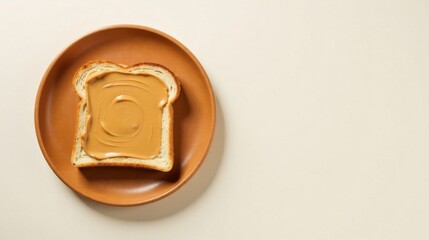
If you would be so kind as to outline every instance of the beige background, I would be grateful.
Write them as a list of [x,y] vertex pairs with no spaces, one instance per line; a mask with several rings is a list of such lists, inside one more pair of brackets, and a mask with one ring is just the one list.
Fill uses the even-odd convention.
[[[303,239],[429,239],[429,66],[429,2],[424,0],[288,1],[185,1],[63,1],[8,1],[0,0],[0,64],[1,68],[0,125],[1,166],[0,171],[0,239]],[[170,197],[149,205],[131,208],[119,208],[100,205],[77,196],[56,177],[46,163],[37,144],[33,121],[34,102],[39,82],[45,70],[57,53],[80,36],[99,27],[120,23],[140,24],[156,28],[173,36],[187,46],[203,64],[211,80],[218,102],[218,123],[213,144],[205,163],[195,177],[182,189]]]

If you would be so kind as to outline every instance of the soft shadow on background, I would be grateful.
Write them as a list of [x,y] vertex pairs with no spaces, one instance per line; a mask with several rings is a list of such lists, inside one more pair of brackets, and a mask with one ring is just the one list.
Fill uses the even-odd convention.
[[223,113],[220,105],[216,100],[216,126],[211,145],[203,163],[192,178],[179,189],[170,195],[158,201],[146,205],[131,207],[118,207],[101,204],[78,195],[87,206],[109,217],[121,219],[129,221],[148,221],[163,218],[174,214],[182,210],[188,206],[201,196],[209,186],[214,178],[219,168],[223,154],[225,142],[225,129]]

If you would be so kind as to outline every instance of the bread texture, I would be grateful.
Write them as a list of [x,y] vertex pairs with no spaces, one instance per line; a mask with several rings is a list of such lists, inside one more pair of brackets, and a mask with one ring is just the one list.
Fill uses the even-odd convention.
[[[172,104],[180,94],[180,85],[172,72],[162,65],[150,63],[142,63],[131,66],[127,66],[105,61],[94,61],[86,64],[77,70],[73,78],[73,83],[75,91],[80,99],[78,106],[77,122],[76,126],[74,144],[71,159],[72,164],[77,167],[108,166],[134,167],[154,169],[160,171],[167,172],[172,169],[174,160],[173,125],[174,114]],[[130,74],[145,74],[155,76],[166,85],[168,95],[167,102],[161,110],[161,142],[159,154],[152,158],[148,159],[143,159],[132,157],[111,157],[100,159],[93,158],[86,153],[82,145],[82,134],[86,131],[89,114],[88,109],[87,82],[95,77],[112,72],[116,72]]]

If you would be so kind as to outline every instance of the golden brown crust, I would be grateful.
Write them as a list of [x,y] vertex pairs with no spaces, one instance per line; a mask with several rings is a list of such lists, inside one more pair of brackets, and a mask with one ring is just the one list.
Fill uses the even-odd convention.
[[170,113],[169,125],[170,123],[169,130],[170,128],[169,135],[169,153],[170,151],[169,160],[170,164],[169,165],[171,166],[170,170],[173,166],[174,162],[174,147],[173,131],[174,133],[173,125],[173,121],[174,113],[173,109],[172,104],[169,104],[169,110],[171,114]]
[[[123,163],[115,162],[117,163],[107,162],[99,162],[97,163],[87,163],[79,164],[78,168],[83,167],[95,167],[102,166],[121,167],[128,167],[141,168],[152,169],[166,172],[170,170],[168,169],[154,167],[150,165],[137,164],[127,163]],[[73,165],[75,165],[74,163]]]
[[72,164],[75,165],[73,161],[76,157],[75,155],[77,146],[75,139],[78,137],[79,131],[79,122],[78,124],[79,118],[79,108],[80,110],[82,103],[83,105],[82,101],[79,101],[77,109],[77,115],[76,113],[77,119],[75,129],[75,135],[74,142],[72,150],[72,154],[71,158],[72,160]]
[[[168,168],[162,168],[150,165],[146,165],[145,163],[135,164],[131,163],[109,162],[103,162],[103,161],[87,163],[80,163],[77,167],[85,167],[106,166],[123,167],[127,167],[144,168],[157,170],[161,171],[166,172],[170,171],[174,163],[174,150],[173,127],[174,112],[173,110],[172,103],[177,99],[180,94],[181,88],[180,84],[177,79],[176,75],[170,70],[166,67],[160,64],[154,63],[140,63],[129,66],[115,63],[110,61],[104,60],[98,60],[94,61],[91,61],[80,67],[75,73],[72,80],[73,86],[75,86],[77,82],[80,73],[86,69],[94,65],[105,64],[110,64],[118,67],[122,69],[127,70],[141,66],[146,65],[162,68],[167,71],[173,76],[173,80],[176,84],[177,88],[176,93],[167,104],[168,109],[170,113],[169,120],[169,153],[170,151],[168,162],[169,160]],[[76,163],[73,162],[76,156],[75,156],[77,145],[76,140],[73,146],[72,158],[72,164],[76,166]],[[79,130],[79,117],[77,117],[77,122],[75,132],[75,139],[78,138]],[[78,112],[77,116],[79,116],[79,110],[84,102],[82,101],[82,97],[78,94],[80,99],[77,110]],[[77,91],[74,87],[74,90],[77,94]]]

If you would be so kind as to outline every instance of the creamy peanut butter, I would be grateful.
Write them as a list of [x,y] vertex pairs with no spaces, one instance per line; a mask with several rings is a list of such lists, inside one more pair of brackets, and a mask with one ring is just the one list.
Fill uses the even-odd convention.
[[167,87],[161,80],[154,76],[146,74],[130,74],[118,72],[110,72],[90,79],[87,83],[86,89],[88,98],[87,105],[89,114],[86,125],[86,130],[82,135],[82,146],[87,154],[92,157],[98,159],[102,159],[112,157],[118,157],[153,158],[159,154],[161,144],[162,110],[168,99]]

